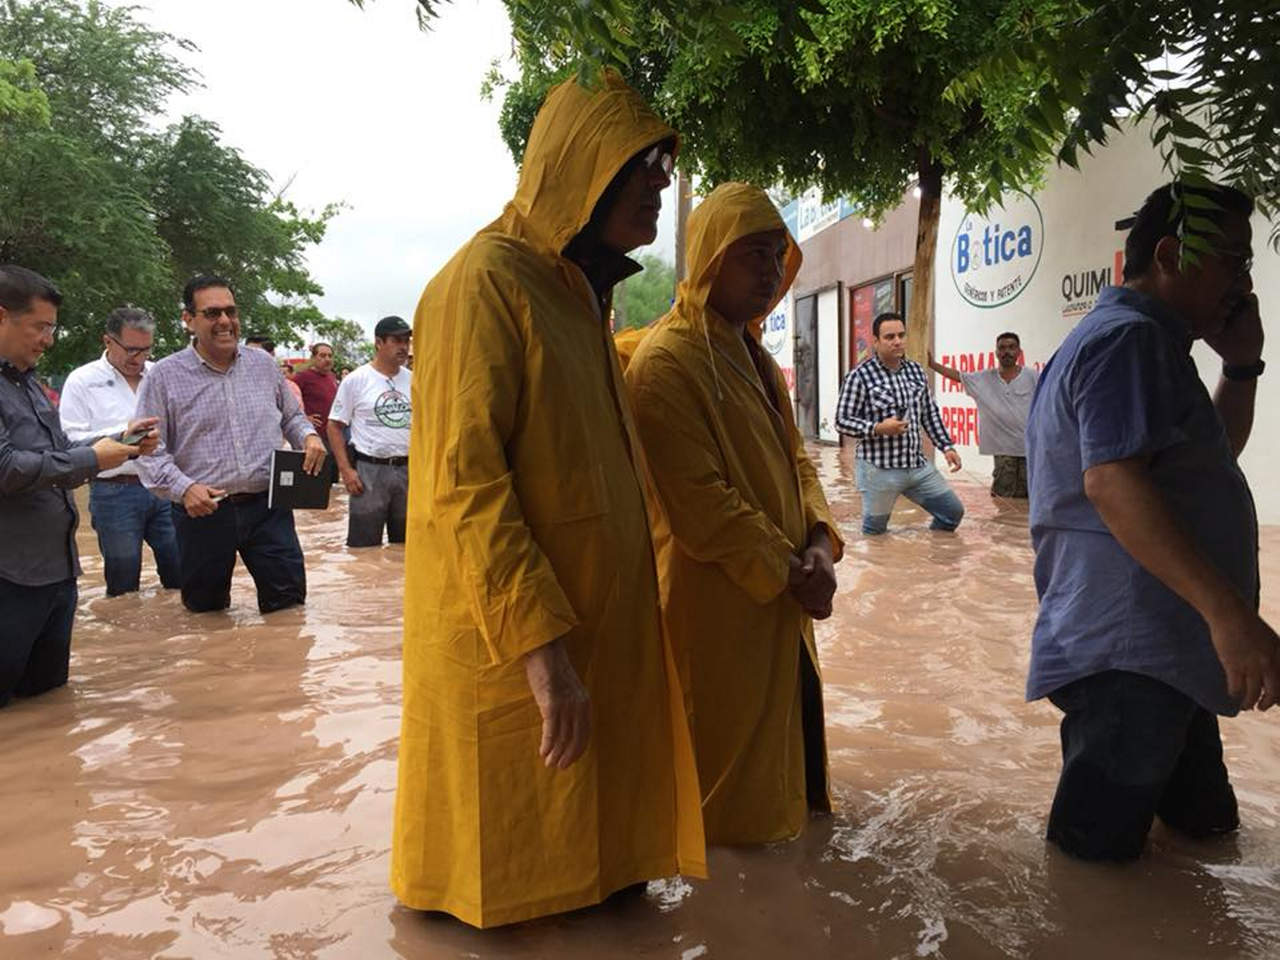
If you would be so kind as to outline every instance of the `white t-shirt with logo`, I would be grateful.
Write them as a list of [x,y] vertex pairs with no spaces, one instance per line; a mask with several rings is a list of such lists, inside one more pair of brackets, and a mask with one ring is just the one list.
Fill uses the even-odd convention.
[[365,364],[352,371],[341,381],[328,418],[350,426],[352,444],[359,453],[373,457],[402,457],[408,455],[409,444],[411,371],[403,367],[393,378],[381,373],[370,364]]

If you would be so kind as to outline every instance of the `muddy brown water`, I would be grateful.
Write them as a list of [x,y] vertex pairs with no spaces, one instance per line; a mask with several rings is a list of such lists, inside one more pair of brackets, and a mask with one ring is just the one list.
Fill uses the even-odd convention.
[[[820,625],[836,812],[789,845],[711,851],[712,880],[652,882],[645,894],[564,916],[484,933],[398,907],[386,888],[400,689],[401,549],[346,550],[344,507],[298,515],[311,590],[306,608],[260,617],[247,576],[238,569],[232,608],[225,614],[190,616],[147,568],[141,595],[107,599],[92,533],[82,530],[85,565],[70,687],[0,712],[0,958],[134,958],[674,958],[1086,958],[1090,960],[1277,958],[1280,946],[1280,715],[1248,716],[1224,723],[1224,738],[1245,826],[1230,842],[1194,844],[1155,828],[1147,857],[1128,867],[1074,864],[1048,850],[1040,837],[1058,766],[1057,713],[1045,703],[1024,704],[1021,694],[1035,602],[1024,507],[993,501],[976,481],[957,485],[969,515],[957,536],[932,534],[914,507],[895,512],[890,537],[860,539],[849,454],[824,448],[816,453],[829,495],[849,541],[834,618]],[[1280,527],[1264,531],[1264,603],[1273,622],[1280,620]]]

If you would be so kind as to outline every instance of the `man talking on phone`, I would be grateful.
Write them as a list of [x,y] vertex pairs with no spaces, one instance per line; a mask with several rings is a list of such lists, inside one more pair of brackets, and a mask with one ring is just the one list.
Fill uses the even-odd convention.
[[194,613],[228,608],[230,589],[237,551],[255,581],[259,609],[263,614],[305,602],[305,567],[290,509],[267,507],[272,452],[288,443],[305,451],[304,470],[316,476],[325,468],[325,450],[316,432],[270,356],[260,350],[241,348],[238,310],[229,280],[214,276],[198,276],[184,288],[182,320],[194,339],[191,346],[159,361],[143,380],[138,397],[138,412],[159,418],[161,445],[140,471],[146,487],[170,499],[179,547],[183,604]]
[[[1236,189],[1169,184],[1151,193],[1137,215],[1125,244],[1124,284],[1103,289],[1094,308],[1071,332],[1041,374],[1027,427],[1031,527],[1040,610],[1033,634],[1028,699],[1047,696],[1061,711],[1063,766],[1048,823],[1048,839],[1083,860],[1128,860],[1139,856],[1156,815],[1172,830],[1200,839],[1228,833],[1239,827],[1237,803],[1224,762],[1217,716],[1273,706],[1280,694],[1280,647],[1275,631],[1259,617],[1258,531],[1252,496],[1237,459],[1250,436],[1264,335],[1251,285],[1253,200]],[[1212,400],[1189,353],[1195,339],[1203,339],[1223,360]],[[1212,251],[1192,256],[1182,241],[1187,214],[1201,218],[1200,236],[1212,237]]]
[[72,628],[78,596],[77,579],[80,573],[75,535],[79,517],[71,489],[156,448],[154,420],[123,423],[114,437],[98,436],[71,441],[63,431],[57,410],[36,381],[34,370],[39,359],[53,343],[62,296],[53,284],[34,271],[15,265],[0,265],[0,532],[0,707],[14,696],[35,696],[67,683]]

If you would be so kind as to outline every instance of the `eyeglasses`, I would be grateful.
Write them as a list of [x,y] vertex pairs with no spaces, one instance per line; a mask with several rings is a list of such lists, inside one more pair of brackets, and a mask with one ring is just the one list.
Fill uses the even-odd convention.
[[149,345],[145,347],[129,347],[125,345],[117,338],[110,334],[106,334],[107,337],[124,351],[129,358],[147,357],[151,354],[153,347]]
[[665,145],[660,143],[652,147],[642,158],[642,165],[648,173],[653,173],[659,170],[670,180],[674,169],[674,159],[670,151],[663,149]]
[[219,307],[207,307],[200,310],[199,312],[206,320],[215,321],[224,313],[229,320],[237,319],[238,313],[238,308],[234,305]]

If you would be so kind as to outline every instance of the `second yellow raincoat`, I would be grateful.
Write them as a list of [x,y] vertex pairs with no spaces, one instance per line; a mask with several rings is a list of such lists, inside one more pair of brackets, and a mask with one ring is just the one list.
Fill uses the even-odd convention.
[[[705,829],[708,843],[757,843],[793,837],[803,829],[810,809],[829,809],[820,681],[812,621],[788,592],[788,559],[803,549],[815,524],[827,525],[838,559],[842,544],[815,471],[796,427],[784,378],[769,354],[734,331],[707,303],[723,253],[735,239],[786,227],[764,191],[744,184],[724,184],[695,209],[688,221],[688,278],[680,287],[673,310],[649,328],[625,373],[660,503],[655,526],[665,618],[685,679],[704,804]],[[793,281],[800,264],[800,251],[789,235],[785,269],[775,305]]]
[[[410,908],[446,911],[475,926],[492,926],[593,904],[621,887],[678,872],[706,876],[695,765],[674,662],[661,632],[657,576],[642,487],[644,468],[614,350],[594,292],[582,272],[560,253],[588,221],[604,189],[632,155],[675,134],[612,74],[595,93],[571,81],[551,91],[531,133],[515,197],[499,219],[470,240],[428,285],[416,313],[405,590],[404,695],[392,858],[392,890]],[[546,769],[538,756],[542,720],[525,678],[523,654],[563,636],[571,659],[592,700],[592,728],[588,751],[566,771]]]

